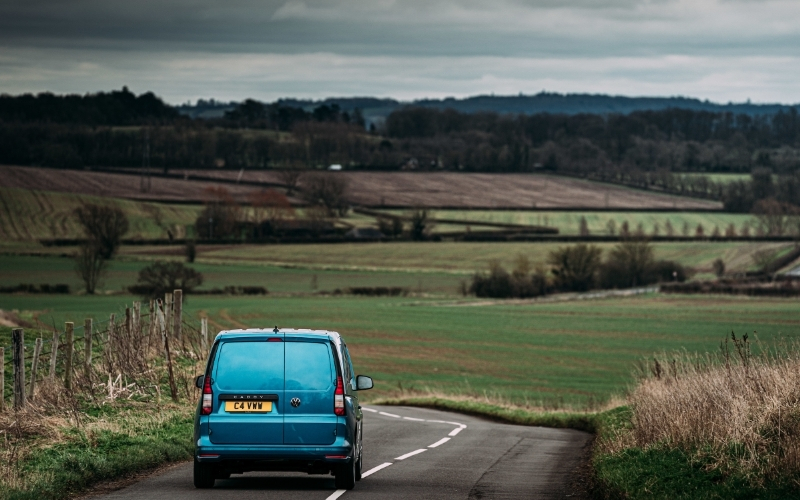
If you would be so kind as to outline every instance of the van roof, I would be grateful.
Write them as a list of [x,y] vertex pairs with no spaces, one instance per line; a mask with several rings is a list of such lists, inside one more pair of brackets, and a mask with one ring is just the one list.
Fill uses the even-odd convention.
[[247,329],[223,330],[216,337],[217,340],[223,340],[227,338],[231,338],[245,336],[249,334],[262,335],[268,335],[277,333],[283,335],[305,335],[303,336],[314,335],[325,336],[338,342],[340,340],[340,336],[338,332],[323,330],[300,329],[286,328],[278,328],[276,333],[274,328],[251,328]]

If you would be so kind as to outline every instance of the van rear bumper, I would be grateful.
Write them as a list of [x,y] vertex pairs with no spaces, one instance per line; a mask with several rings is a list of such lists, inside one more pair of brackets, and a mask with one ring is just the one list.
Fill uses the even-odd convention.
[[[195,449],[195,457],[199,462],[214,463],[229,461],[298,461],[302,462],[315,461],[327,462],[334,464],[348,462],[353,456],[354,447],[349,441],[343,438],[339,438],[331,445],[323,446],[271,445],[227,445],[213,444],[206,438],[200,438]],[[336,456],[345,458],[328,458]]]

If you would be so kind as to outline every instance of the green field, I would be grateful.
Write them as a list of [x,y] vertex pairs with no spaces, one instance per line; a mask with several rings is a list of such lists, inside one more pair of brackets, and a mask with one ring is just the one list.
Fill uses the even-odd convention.
[[687,178],[696,177],[706,177],[713,182],[726,184],[731,182],[740,181],[748,181],[752,178],[750,174],[740,173],[690,173],[686,174],[677,174]]
[[[264,245],[198,246],[198,260],[202,262],[231,264],[253,263],[300,267],[310,269],[386,270],[448,272],[466,274],[485,269],[491,261],[496,260],[510,268],[518,254],[526,255],[533,264],[545,262],[548,252],[568,243],[516,242],[512,243],[454,242],[393,242],[388,243],[372,243],[324,245]],[[752,253],[764,248],[777,249],[789,248],[792,244],[780,243],[767,243],[717,242],[700,241],[694,242],[653,243],[656,258],[674,260],[702,271],[709,271],[714,260],[722,257],[729,270],[744,270],[752,267]],[[151,256],[156,250],[143,247],[127,247],[125,255],[141,257]],[[599,243],[599,247],[606,251],[616,245],[612,243]]]
[[[685,349],[691,352],[713,351],[732,329],[739,334],[756,331],[760,340],[800,335],[796,300],[725,297],[682,297],[653,295],[634,298],[511,305],[457,305],[416,298],[296,297],[240,298],[234,297],[189,297],[185,315],[196,320],[201,313],[209,315],[214,328],[269,327],[302,327],[339,330],[347,339],[358,371],[375,376],[378,386],[372,397],[396,395],[402,391],[436,391],[545,406],[572,405],[580,406],[601,402],[616,394],[622,394],[633,381],[631,374],[636,361],[663,350]],[[22,317],[37,318],[45,325],[71,320],[80,323],[87,314],[103,320],[112,312],[119,313],[132,297],[0,295],[0,309],[24,311]]]
[[[749,214],[730,214],[719,212],[641,212],[543,211],[506,211],[500,210],[488,211],[438,210],[432,213],[433,217],[438,219],[471,221],[510,224],[537,225],[558,228],[561,235],[580,235],[580,218],[586,219],[590,235],[609,235],[608,222],[613,220],[618,234],[624,222],[628,222],[631,233],[636,231],[640,224],[645,234],[652,235],[658,224],[658,234],[667,235],[667,221],[671,222],[676,236],[683,235],[684,224],[688,229],[688,236],[694,236],[698,225],[702,225],[706,235],[711,235],[716,227],[723,236],[731,223],[739,235],[745,223],[749,225],[753,235],[758,222]],[[463,231],[465,227],[448,224],[441,224],[434,227],[434,232]],[[472,231],[482,231],[492,229],[480,226],[471,226]],[[392,211],[396,214],[402,214],[402,211]]]
[[[494,259],[511,269],[518,254],[526,255],[533,264],[545,263],[548,252],[566,244],[546,243],[459,243],[451,242],[429,243],[395,242],[327,245],[264,245],[198,246],[198,258],[192,267],[203,273],[205,280],[200,289],[223,288],[227,286],[263,286],[273,293],[299,293],[330,292],[351,287],[374,287],[379,286],[406,287],[412,291],[442,295],[456,295],[461,283],[477,271],[484,271]],[[654,243],[656,258],[675,260],[702,273],[710,273],[714,259],[723,258],[728,270],[747,270],[753,268],[752,253],[762,249],[787,250],[791,244],[769,243],[692,242],[688,243]],[[0,286],[14,286],[21,283],[40,284],[68,284],[75,293],[83,287],[74,270],[74,263],[70,256],[74,248],[62,247],[49,250],[57,253],[39,256],[12,254],[0,255]],[[163,247],[129,246],[121,248],[121,255],[109,264],[109,270],[99,289],[103,292],[121,292],[136,281],[139,270],[155,259],[182,260],[183,248],[179,246]],[[597,245],[607,252],[612,246],[611,242]]]
[[[376,287],[381,286],[406,287],[413,291],[443,294],[455,294],[464,276],[446,272],[396,271],[366,271],[283,267],[253,263],[214,264],[199,262],[190,266],[203,274],[204,282],[199,291],[230,286],[263,286],[271,292],[286,293],[312,293],[321,291],[330,292],[351,287]],[[47,256],[0,255],[0,286],[14,286],[21,283],[40,284],[69,284],[73,293],[82,290],[83,286],[75,273],[73,260],[67,257]],[[136,282],[139,270],[149,264],[149,261],[124,259],[111,261],[107,276],[103,279],[100,290],[104,292],[120,292]]]

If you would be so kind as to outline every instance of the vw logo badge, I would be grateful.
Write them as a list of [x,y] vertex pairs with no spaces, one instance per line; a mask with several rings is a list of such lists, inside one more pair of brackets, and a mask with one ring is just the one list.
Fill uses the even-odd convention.
[[300,406],[301,402],[300,398],[294,397],[296,398],[292,398],[290,402],[291,405],[296,408],[296,407]]

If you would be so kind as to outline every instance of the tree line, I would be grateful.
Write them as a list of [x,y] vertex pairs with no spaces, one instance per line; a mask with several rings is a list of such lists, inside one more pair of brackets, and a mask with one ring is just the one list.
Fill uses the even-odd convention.
[[[347,168],[468,171],[475,172],[523,172],[544,171],[684,195],[721,200],[729,211],[750,212],[759,200],[773,198],[783,203],[800,204],[796,173],[800,168],[800,123],[795,109],[762,116],[681,109],[638,111],[628,114],[562,114],[506,115],[484,112],[470,113],[409,106],[393,111],[379,129],[367,132],[360,111],[344,111],[335,104],[323,104],[310,110],[281,101],[270,104],[248,99],[218,119],[187,118],[149,92],[138,96],[125,90],[81,96],[0,96],[0,163],[71,168],[106,166],[136,167],[142,165],[145,150],[149,152],[148,165],[159,168],[322,168],[337,162]],[[726,184],[713,182],[706,176],[687,176],[683,172],[727,172],[754,173],[752,180]],[[771,176],[772,189],[762,180]]]
[[692,272],[677,262],[655,259],[653,246],[644,239],[627,239],[609,250],[607,257],[603,260],[603,250],[595,245],[583,244],[561,247],[549,252],[545,265],[532,266],[528,258],[521,254],[516,257],[513,270],[509,272],[497,262],[490,263],[488,272],[479,272],[474,275],[470,284],[464,283],[462,293],[475,295],[479,297],[506,298],[530,298],[560,292],[583,292],[595,289],[611,289],[637,287],[662,282],[684,282]]

